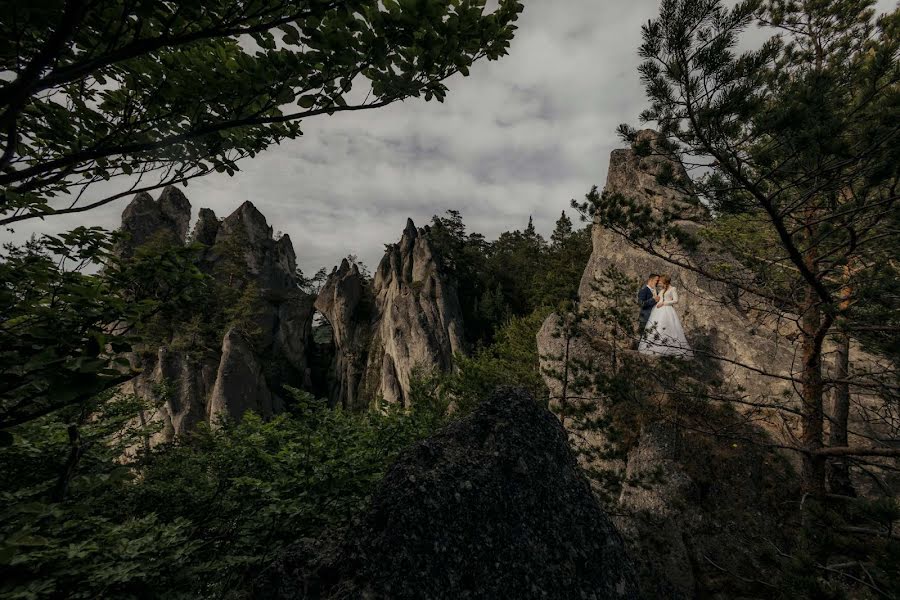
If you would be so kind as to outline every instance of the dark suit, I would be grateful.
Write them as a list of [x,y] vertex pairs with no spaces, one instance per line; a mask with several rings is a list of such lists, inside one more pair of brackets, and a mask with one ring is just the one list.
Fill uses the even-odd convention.
[[638,302],[641,308],[640,311],[639,334],[642,335],[648,321],[653,308],[656,306],[657,302],[655,298],[655,292],[646,285],[640,289],[638,296]]

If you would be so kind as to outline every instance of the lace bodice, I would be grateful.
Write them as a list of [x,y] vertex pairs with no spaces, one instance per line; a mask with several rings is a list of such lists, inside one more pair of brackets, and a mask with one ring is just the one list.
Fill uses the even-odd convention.
[[668,289],[661,293],[660,297],[660,301],[663,306],[673,305],[678,303],[678,293],[675,287],[670,286]]

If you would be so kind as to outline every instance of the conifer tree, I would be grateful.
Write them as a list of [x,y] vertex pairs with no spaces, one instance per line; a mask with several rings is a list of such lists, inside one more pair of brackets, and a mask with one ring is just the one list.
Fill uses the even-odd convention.
[[[735,223],[723,240],[733,258],[729,267],[720,255],[689,263],[674,246],[699,243],[677,225],[677,214],[650,218],[629,199],[610,195],[596,198],[595,209],[600,222],[649,252],[770,303],[787,316],[795,314],[799,369],[793,378],[800,393],[800,439],[796,449],[802,458],[804,488],[819,496],[826,491],[826,463],[829,457],[899,456],[898,448],[878,442],[850,447],[839,435],[837,446],[825,447],[825,391],[838,382],[823,373],[824,345],[841,321],[843,331],[862,334],[873,321],[857,319],[856,296],[884,266],[882,256],[898,233],[893,219],[900,196],[900,144],[898,140],[900,9],[876,18],[872,0],[844,0],[837,2],[747,0],[730,9],[717,0],[663,0],[659,18],[644,26],[640,72],[651,106],[640,119],[655,123],[665,139],[657,151],[683,164],[692,178],[684,182],[671,174],[662,182],[700,196],[719,216],[732,216]],[[740,33],[756,21],[778,34],[756,50],[736,54]],[[878,389],[889,397],[897,392],[895,369],[886,374],[869,373],[856,383]],[[636,130],[623,126],[620,131],[626,139],[635,140]]]

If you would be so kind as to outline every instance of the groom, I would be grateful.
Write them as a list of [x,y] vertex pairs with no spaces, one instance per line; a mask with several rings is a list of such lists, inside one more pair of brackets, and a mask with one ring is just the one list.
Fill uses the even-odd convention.
[[646,326],[653,308],[655,307],[658,301],[657,287],[659,275],[651,273],[645,285],[638,293],[638,302],[640,306],[639,331],[639,337],[642,337]]

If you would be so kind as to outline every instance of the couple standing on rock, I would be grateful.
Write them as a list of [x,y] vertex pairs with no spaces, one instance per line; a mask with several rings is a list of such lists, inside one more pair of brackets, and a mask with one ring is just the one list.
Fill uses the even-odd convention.
[[642,334],[637,350],[642,354],[691,358],[693,355],[674,305],[678,303],[678,293],[676,288],[671,285],[671,277],[667,275],[650,274],[646,283],[638,293],[638,301],[641,307],[639,328]]

